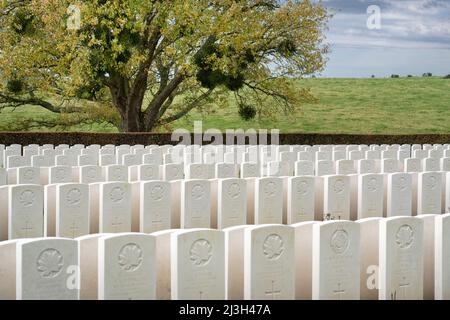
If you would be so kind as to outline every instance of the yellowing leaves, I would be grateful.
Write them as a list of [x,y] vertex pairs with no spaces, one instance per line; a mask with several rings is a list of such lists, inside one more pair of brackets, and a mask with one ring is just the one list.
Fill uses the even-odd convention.
[[[129,101],[127,94],[133,91],[140,70],[145,70],[147,90],[138,90],[146,96],[140,110],[146,110],[151,103],[165,112],[156,112],[162,119],[151,119],[155,123],[165,124],[165,116],[183,113],[185,107],[200,98],[196,108],[207,110],[207,99],[219,97],[221,92],[225,98],[231,89],[242,104],[249,100],[256,102],[259,114],[275,114],[280,106],[285,109],[299,107],[302,97],[308,97],[307,92],[295,90],[284,77],[301,77],[321,70],[325,64],[324,53],[328,52],[323,42],[323,33],[328,17],[324,8],[319,4],[309,1],[215,0],[173,0],[169,1],[119,0],[98,1],[46,0],[30,0],[21,4],[32,11],[40,23],[32,37],[21,37],[10,28],[11,16],[0,16],[0,84],[13,75],[25,77],[29,86],[37,90],[44,90],[57,93],[64,97],[73,97],[80,88],[94,82],[106,91],[119,87],[123,92],[122,101]],[[68,6],[73,4],[80,7],[81,29],[68,32],[65,20]],[[181,76],[181,80],[168,96],[158,99],[158,95],[175,79]],[[200,62],[195,58],[208,41],[213,41],[214,49],[203,57]],[[106,105],[113,104],[118,100],[109,96]],[[120,78],[120,83],[110,84]],[[143,116],[138,119],[148,119]]]

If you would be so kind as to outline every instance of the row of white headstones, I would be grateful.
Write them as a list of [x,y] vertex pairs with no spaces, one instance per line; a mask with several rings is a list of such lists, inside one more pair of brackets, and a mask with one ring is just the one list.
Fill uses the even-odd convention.
[[[311,220],[337,219],[344,220],[371,217],[443,213],[448,206],[448,175],[445,171],[369,174],[327,175],[288,177],[208,179],[193,179],[191,174],[208,172],[210,178],[213,166],[206,164],[175,164],[167,163],[161,167],[171,166],[186,167],[186,180],[160,181],[152,179],[130,183],[124,182],[92,183],[88,185],[81,183],[52,183],[44,187],[37,185],[11,185],[0,188],[0,195],[3,199],[0,214],[0,239],[11,239],[47,236],[76,237],[84,234],[101,232],[105,233],[134,231],[149,232],[171,228],[222,228],[244,224],[293,223]],[[106,180],[121,180],[109,177],[108,172],[121,171],[112,169],[127,167],[110,165],[103,168],[90,165],[73,168],[58,165],[54,167],[20,167],[7,169],[8,180],[26,169],[35,169],[40,179],[47,172],[50,181],[53,173],[65,169],[67,174],[59,175],[70,179],[80,179],[86,169],[98,168],[106,173]],[[438,156],[446,156],[448,146],[433,146],[428,150],[412,149],[416,157],[418,151],[426,151],[423,158],[404,158],[405,169],[410,161],[415,161],[421,164],[416,170],[427,169],[427,163],[445,164],[447,158],[434,158]],[[388,158],[380,160],[362,159],[355,161],[342,159],[333,164],[347,163],[356,164],[360,173],[364,163],[372,163],[375,169],[379,163],[385,172],[383,163],[391,160],[399,164],[399,159]],[[271,173],[271,161],[256,163],[241,163],[241,175],[247,166]],[[305,152],[319,157],[329,151],[282,151],[287,146],[279,146],[274,153],[281,157],[286,153],[297,153],[299,157]],[[151,156],[156,149],[162,156],[164,147],[150,148]],[[307,163],[310,167],[312,160],[297,160],[294,165]],[[348,145],[345,152],[353,155],[361,150],[353,150]],[[216,172],[219,165],[236,167],[233,163],[216,163]],[[51,148],[45,146],[38,149],[44,153]],[[149,164],[150,168],[159,170],[159,165]],[[277,168],[283,168],[286,162],[280,161]],[[325,160],[315,160],[316,168]],[[83,148],[68,149],[83,152]],[[138,170],[145,166],[130,166]],[[333,150],[333,158],[340,150]],[[392,146],[380,153],[391,151]],[[238,170],[231,170],[234,177]],[[201,151],[202,156],[211,154]],[[121,147],[114,151],[120,154]],[[185,153],[192,147],[185,147]],[[73,176],[73,171],[81,174]],[[246,151],[251,152],[251,146]]]
[[73,239],[61,238],[42,238],[15,240],[0,242],[0,299],[188,299],[192,300],[217,299],[374,299],[450,299],[450,214],[438,215],[422,215],[415,217],[369,218],[355,221],[303,222],[291,225],[272,224],[235,226],[222,230],[204,229],[166,230],[148,234],[140,233],[94,234]]
[[173,228],[214,228],[221,229],[237,225],[252,224],[290,224],[307,221],[340,220],[354,220],[373,217],[413,216],[423,214],[440,214],[449,212],[446,208],[450,207],[450,172],[406,173],[280,177],[175,180],[170,182],[158,180],[132,182],[68,183],[49,184],[45,186],[32,184],[5,185],[0,187],[0,240],[49,236],[74,238],[79,236],[96,233],[139,232],[148,233]]
[[[203,146],[195,145],[183,146],[159,145],[136,145],[132,146],[126,145],[117,146],[111,145],[102,146],[98,145],[70,145],[46,145],[42,146],[34,145],[23,146],[15,145],[8,146],[0,145],[0,167],[11,168],[30,166],[35,167],[100,165],[101,166],[116,165],[135,166],[143,164],[151,164],[158,165],[174,163],[188,165],[193,163],[214,165],[218,163],[229,164],[255,163],[260,164],[256,173],[263,176],[272,175],[292,175],[295,171],[297,175],[313,175],[367,173],[373,173],[377,172],[388,173],[403,171],[409,172],[445,170],[450,167],[450,144],[424,145],[317,145],[312,146],[302,145],[207,145]],[[214,167],[205,166],[206,172],[197,172],[194,167],[185,174],[194,176],[187,178],[214,178]],[[370,161],[359,163],[358,160],[376,160],[374,164]],[[255,174],[252,172],[243,172],[244,178],[248,174]]]

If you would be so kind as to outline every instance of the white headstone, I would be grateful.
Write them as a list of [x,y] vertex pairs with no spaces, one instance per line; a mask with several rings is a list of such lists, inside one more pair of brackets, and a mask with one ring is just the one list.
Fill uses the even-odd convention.
[[214,165],[209,164],[205,164],[193,163],[186,166],[186,179],[210,179],[214,178],[215,174],[214,173]]
[[[131,187],[129,183],[119,182],[106,182],[104,183],[100,183],[99,196],[99,211],[98,224],[100,233],[107,233],[131,232]],[[93,218],[91,217],[91,223]]]
[[116,160],[116,156],[113,154],[101,154],[99,157],[99,162],[100,166],[104,166],[117,164]]
[[56,226],[55,233],[57,237],[75,238],[84,235],[89,234],[89,206],[90,202],[89,197],[89,187],[85,184],[77,184],[69,183],[67,184],[60,184],[56,186],[56,195],[55,212],[56,216],[55,223]]
[[19,184],[40,184],[40,169],[37,167],[19,167],[15,169],[17,173],[17,177],[16,183]]
[[450,158],[441,158],[440,161],[440,170],[443,171],[447,172],[450,171]]
[[238,167],[236,164],[222,163],[216,163],[215,166],[215,177],[220,179],[231,178],[237,178],[239,175]]
[[36,185],[12,185],[14,186],[3,187],[2,205],[3,207],[0,211],[1,218],[0,231],[0,239],[4,240],[8,239],[31,238],[42,237],[44,233],[43,192],[43,187]]
[[372,217],[370,218],[366,218],[356,221],[360,226],[360,282],[360,300],[378,300],[378,283],[379,249],[379,224],[382,219],[381,217]]
[[379,171],[376,167],[375,160],[366,159],[362,159],[357,161],[357,170],[358,174],[374,173],[378,173]]
[[103,176],[105,180],[103,181],[114,182],[127,182],[129,181],[128,176],[128,167],[124,165],[111,165],[103,167],[102,166],[103,172]]
[[379,289],[379,300],[421,300],[423,297],[423,221],[414,217],[391,217],[380,221]]
[[412,179],[410,174],[406,173],[393,173],[388,175],[387,202],[387,217],[400,216],[412,216]]
[[249,163],[243,162],[245,163],[241,163],[241,167],[240,174],[241,178],[259,177],[260,175],[260,169],[259,164],[247,162]]
[[423,221],[423,285],[423,300],[434,300],[435,270],[435,265],[434,267],[435,259],[435,219],[440,215],[434,214],[425,214],[421,215],[418,215],[417,218]]
[[255,224],[278,224],[282,223],[283,199],[283,181],[281,178],[271,177],[267,177],[263,178],[257,178],[255,181],[255,207],[254,220]]
[[[19,155],[10,155],[12,156],[7,156],[6,159],[6,168],[15,168],[25,166],[27,165],[26,160],[25,158]],[[5,155],[6,156],[6,152]]]
[[349,176],[339,175],[333,175],[331,176],[325,176],[324,187],[324,214],[329,215],[334,219],[339,220],[350,220],[350,180]]
[[314,300],[356,300],[360,299],[360,230],[359,226],[356,222],[344,221],[328,221],[313,225],[313,278],[312,295]]
[[15,239],[15,240],[4,241],[0,241],[0,300],[16,300],[16,269],[17,253],[16,255],[17,242],[22,240]]
[[207,180],[187,180],[182,182],[181,187],[181,223],[180,221],[181,228],[209,228],[211,224],[211,193],[210,182]]
[[364,174],[358,176],[358,204],[357,215],[358,219],[361,219],[373,217],[383,217],[384,186],[383,181],[383,175],[379,174]]
[[315,176],[299,176],[297,177],[291,177],[287,179],[287,190],[285,190],[286,196],[286,214],[287,218],[286,220],[287,224],[291,224],[301,222],[314,220],[315,204]]
[[97,234],[99,233],[82,236],[77,238],[78,246],[79,275],[80,300],[97,300],[98,298],[98,244],[100,238],[109,234]]
[[317,160],[316,163],[315,170],[316,176],[320,176],[331,175],[335,174],[334,166],[334,162],[329,160]]
[[381,162],[381,172],[384,173],[391,173],[400,172],[400,165],[398,160],[396,159],[389,158],[385,159],[382,159]]
[[222,179],[218,180],[218,189],[217,194],[218,198],[217,211],[218,216],[217,219],[217,228],[222,229],[238,225],[242,225],[246,224],[247,218],[247,184],[246,179],[230,178],[228,179]]
[[422,170],[425,171],[439,171],[440,169],[440,159],[434,158],[426,158],[422,160]]
[[295,300],[312,300],[312,272],[313,246],[312,242],[313,238],[313,225],[320,222],[314,221],[309,221],[292,224],[291,226],[295,231],[295,242],[294,246],[295,250]]
[[78,300],[79,292],[77,286],[78,259],[77,254],[77,241],[69,239],[57,238],[25,240],[17,242],[16,295],[16,300]]
[[179,230],[175,229],[168,229],[166,230],[151,233],[151,235],[155,237],[156,241],[156,300],[171,300],[171,234]]
[[405,172],[420,172],[421,170],[421,163],[420,159],[414,158],[407,158],[405,159],[404,160],[404,164]]
[[98,155],[96,154],[86,154],[82,155],[79,155],[78,158],[78,166],[93,165],[98,165]]
[[295,162],[295,174],[296,176],[307,175],[314,175],[314,163],[311,161],[304,160],[300,160]]
[[435,218],[435,251],[434,268],[435,279],[434,288],[434,298],[437,300],[450,300],[450,213],[439,215]]
[[356,172],[355,168],[355,164],[353,160],[338,160],[336,163],[337,170],[337,174],[340,175],[344,175],[355,174]]
[[155,253],[156,247],[155,237],[147,234],[126,233],[124,234],[104,236],[99,239],[98,248],[99,256],[98,271],[98,296],[99,300],[154,300],[156,297],[156,261]]
[[5,168],[0,168],[0,186],[8,184],[7,183],[7,172]]
[[81,166],[83,167],[79,167],[79,182],[87,184],[100,182],[104,181],[103,177],[102,176],[102,167],[96,166]]
[[245,229],[244,270],[244,298],[247,300],[287,300],[294,299],[295,295],[295,253],[294,249],[295,233],[293,227],[282,225],[266,225],[262,226],[252,226]]
[[134,154],[126,154],[122,156],[122,161],[123,165],[128,166],[133,166],[142,164],[142,157],[138,155]]
[[442,174],[439,172],[422,172],[418,174],[418,185],[417,214],[441,214],[442,177]]
[[179,180],[184,178],[184,168],[183,164],[180,164],[172,163],[170,164],[164,164],[162,167],[162,172],[163,180],[168,181]]
[[225,235],[225,276],[226,286],[225,299],[230,300],[244,300],[244,240],[245,230],[249,225],[242,225],[225,228],[223,231]]
[[143,181],[158,180],[160,179],[160,175],[159,171],[160,167],[159,165],[147,164],[142,164],[144,165],[130,166],[129,169],[129,175],[130,181]]
[[72,167],[68,166],[54,166],[48,168],[48,184],[61,183],[71,183],[72,181]]
[[224,234],[222,231],[206,229],[195,229],[175,232],[171,234],[171,294],[173,300],[223,300],[225,297],[225,249]]
[[148,233],[171,228],[171,209],[170,205],[171,193],[171,186],[169,182],[165,181],[149,181],[140,183],[139,216],[139,230],[144,233]]

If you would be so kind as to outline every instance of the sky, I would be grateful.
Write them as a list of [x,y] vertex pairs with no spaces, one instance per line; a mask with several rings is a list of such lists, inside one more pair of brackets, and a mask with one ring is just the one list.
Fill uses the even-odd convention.
[[[326,33],[326,42],[330,45],[331,53],[327,55],[328,60],[326,68],[320,75],[326,77],[369,77],[373,74],[377,77],[386,77],[392,74],[407,75],[421,75],[426,72],[430,72],[434,75],[445,75],[450,74],[450,0],[314,0],[317,2],[321,1],[333,15],[329,24],[329,29]],[[372,5],[378,6],[380,12],[378,29],[369,29],[367,21],[371,27],[378,21],[374,18],[373,11],[367,14],[368,8]]]

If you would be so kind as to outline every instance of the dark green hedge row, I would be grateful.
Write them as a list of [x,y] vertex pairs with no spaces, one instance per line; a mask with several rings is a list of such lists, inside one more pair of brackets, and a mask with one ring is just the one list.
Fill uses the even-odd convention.
[[[171,141],[171,133],[89,133],[67,132],[51,132],[47,133],[37,132],[0,132],[0,144],[8,145],[17,143],[22,145],[35,144],[67,144],[71,145],[78,144],[101,144],[99,145],[112,144],[116,145],[125,144],[142,144],[146,145],[151,144],[178,144],[178,141]],[[279,139],[279,144],[304,144],[308,145],[319,144],[420,144],[450,143],[450,134],[430,134],[408,135],[382,135],[334,134],[302,134],[290,133],[288,134],[280,134]],[[190,141],[194,142],[194,137],[192,133]],[[270,143],[270,134],[267,142]],[[206,140],[203,144],[209,144]]]

